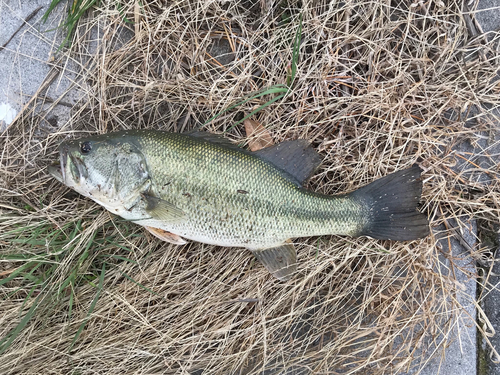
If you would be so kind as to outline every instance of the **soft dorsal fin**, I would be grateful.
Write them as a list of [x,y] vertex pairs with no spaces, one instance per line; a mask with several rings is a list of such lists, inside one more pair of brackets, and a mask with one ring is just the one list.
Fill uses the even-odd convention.
[[321,162],[321,159],[317,152],[311,147],[308,141],[299,139],[299,140],[287,141],[253,152],[260,157],[270,162],[279,168],[287,172],[294,177],[302,185],[310,178]]
[[296,271],[296,251],[294,245],[289,240],[284,244],[276,247],[256,250],[252,250],[252,252],[255,256],[265,267],[272,275],[282,281],[288,281]]

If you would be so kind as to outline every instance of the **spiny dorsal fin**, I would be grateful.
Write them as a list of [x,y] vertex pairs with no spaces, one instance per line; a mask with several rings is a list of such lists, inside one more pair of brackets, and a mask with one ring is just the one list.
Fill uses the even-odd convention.
[[270,162],[279,168],[287,172],[291,175],[296,178],[298,182],[302,185],[310,178],[321,162],[321,159],[317,152],[311,147],[308,141],[299,139],[300,140],[286,141],[278,144],[274,146],[268,147],[255,152],[256,155]]
[[282,281],[286,281],[290,279],[292,275],[296,272],[296,251],[292,243],[286,243],[280,246],[266,249],[252,250],[252,252],[255,256],[265,267],[272,275]]
[[207,132],[207,131],[198,130],[194,130],[187,133],[186,134],[192,137],[203,139],[209,142],[228,148],[241,150],[241,148],[237,145],[231,142],[229,139],[225,138],[221,135]]
[[185,214],[183,211],[172,204],[162,199],[146,194],[141,194],[147,203],[146,212],[153,218],[159,220],[165,221],[169,223],[178,222],[185,218]]

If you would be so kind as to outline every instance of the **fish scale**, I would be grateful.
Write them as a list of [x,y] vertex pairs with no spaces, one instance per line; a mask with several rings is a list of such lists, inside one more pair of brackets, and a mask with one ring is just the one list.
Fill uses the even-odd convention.
[[289,174],[278,169],[270,163],[248,152],[230,149],[206,140],[178,134],[162,133],[148,133],[137,140],[146,158],[155,194],[165,200],[173,203],[186,213],[187,221],[161,228],[193,240],[225,246],[244,247],[253,249],[276,246],[289,238],[333,234],[355,235],[364,224],[361,205],[345,197],[341,198],[312,193],[296,185]]

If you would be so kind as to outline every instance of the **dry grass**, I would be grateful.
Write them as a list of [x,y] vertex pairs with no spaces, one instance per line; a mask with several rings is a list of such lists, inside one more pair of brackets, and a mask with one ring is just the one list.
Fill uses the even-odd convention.
[[[341,7],[326,2],[202,1],[176,2],[118,2],[105,2],[78,26],[72,46],[59,60],[63,75],[76,72],[75,84],[84,94],[69,123],[53,128],[46,121],[51,105],[40,112],[35,99],[0,139],[0,250],[2,255],[23,254],[41,265],[28,275],[34,264],[0,288],[0,337],[6,337],[35,303],[37,311],[1,357],[0,373],[102,374],[113,373],[222,374],[258,374],[270,369],[287,369],[289,374],[330,373],[396,374],[421,365],[433,354],[438,353],[466,326],[475,324],[463,307],[475,299],[455,280],[464,272],[474,280],[474,262],[488,250],[480,241],[462,256],[451,255],[446,244],[463,233],[469,220],[476,219],[485,225],[494,225],[500,216],[497,141],[493,135],[499,101],[499,83],[493,80],[499,63],[498,36],[492,42],[471,33],[472,17],[463,13],[462,2],[348,1]],[[61,186],[47,174],[45,167],[57,158],[56,148],[62,139],[86,132],[99,133],[125,128],[156,128],[180,132],[204,125],[206,120],[242,99],[272,85],[287,84],[291,66],[294,34],[299,26],[299,13],[303,13],[302,39],[296,77],[287,95],[254,116],[270,130],[275,142],[299,138],[310,139],[325,160],[308,187],[329,194],[353,190],[377,178],[417,162],[424,168],[423,210],[429,215],[435,233],[424,240],[402,243],[335,237],[312,238],[297,242],[300,274],[288,283],[279,283],[247,251],[192,243],[181,247],[164,243]],[[269,96],[253,100],[203,126],[242,144],[247,143],[243,125],[233,123],[274,97]],[[29,261],[0,259],[0,277],[8,277]],[[118,41],[119,30],[132,37],[127,41]],[[73,339],[85,320],[86,326],[73,344]],[[468,112],[474,113],[474,122],[465,122]],[[63,284],[76,269],[74,282]],[[458,144],[470,144],[471,149],[457,149]],[[49,233],[61,234],[52,242]],[[459,217],[458,228],[450,224]],[[98,279],[105,268],[104,282]],[[226,57],[216,56],[226,49]]]

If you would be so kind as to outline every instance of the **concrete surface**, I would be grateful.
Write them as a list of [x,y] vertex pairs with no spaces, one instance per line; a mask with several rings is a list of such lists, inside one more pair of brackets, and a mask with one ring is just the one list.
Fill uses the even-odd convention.
[[[451,344],[446,349],[444,353],[436,355],[429,359],[424,357],[423,361],[405,375],[434,375],[438,374],[471,375],[476,374],[476,348],[477,344],[475,320],[476,316],[476,308],[474,302],[476,291],[476,280],[471,276],[476,274],[475,262],[470,257],[469,249],[475,247],[477,227],[475,221],[463,217],[460,222],[450,219],[447,223],[448,229],[443,225],[433,229],[434,234],[438,239],[438,246],[441,250],[439,271],[445,276],[454,273],[458,282],[464,286],[462,292],[457,294],[456,299],[465,308],[458,317],[456,325],[448,338],[439,335],[434,339],[427,340],[417,352],[416,357],[424,350],[431,355],[435,349],[435,342],[439,343],[451,340]],[[460,233],[461,241],[453,234],[448,240],[448,235],[454,231]],[[451,268],[450,258],[453,258],[454,267]]]
[[[479,122],[490,125],[493,130],[486,132],[478,132],[478,139],[473,145],[468,142],[461,143],[455,150],[461,157],[454,169],[465,178],[475,183],[478,188],[477,194],[481,195],[481,185],[497,183],[490,175],[483,170],[494,170],[500,163],[500,109],[489,109],[489,114],[478,117],[478,108],[472,108],[470,112],[470,118],[467,122],[467,126],[472,129],[477,128]],[[488,318],[493,329],[497,334],[489,339],[496,349],[500,351],[500,311],[498,307],[500,299],[500,280],[498,276],[500,269],[500,254],[498,250],[500,238],[498,231],[500,227],[500,221],[494,223],[479,223],[476,234],[481,241],[481,246],[491,248],[490,260],[487,258],[488,254],[477,260],[477,268],[479,275],[487,275],[486,279],[482,278],[477,286],[478,302]],[[485,338],[481,335],[478,340],[477,351],[477,375],[500,375],[500,359],[487,343]],[[492,329],[479,317],[477,323],[490,333]],[[471,167],[476,164],[479,168]],[[488,283],[484,287],[485,279]]]
[[[478,286],[479,303],[488,318],[490,326],[481,319],[478,319],[478,323],[490,334],[494,332],[497,333],[488,339],[495,349],[493,350],[485,337],[481,336],[477,347],[478,358],[477,375],[500,375],[500,357],[497,352],[500,351],[500,311],[499,307],[500,299],[500,219],[495,223],[484,223],[484,229],[480,226],[478,234],[484,247],[488,247],[492,249],[490,262],[487,260],[478,262],[478,268],[479,272],[482,277]],[[474,163],[485,169],[500,165],[500,120],[500,109],[492,111],[491,116],[488,120],[497,124],[497,131],[483,138],[478,144],[474,153],[475,158]],[[476,179],[482,183],[497,183],[488,176],[481,175],[476,172]],[[485,153],[491,156],[486,158]]]
[[478,3],[477,12],[475,16],[477,20],[481,26],[483,32],[487,33],[489,38],[494,38],[494,31],[500,31],[500,0],[480,0]]
[[[0,131],[4,130],[21,110],[37,92],[49,73],[54,69],[54,53],[64,38],[61,30],[56,29],[61,19],[67,15],[64,6],[58,6],[45,24],[41,20],[50,3],[50,0],[36,0],[16,1],[0,0],[0,46],[6,46],[0,49]],[[64,70],[64,74],[58,74],[48,90],[39,95],[42,99],[37,101],[38,110],[47,109],[50,105],[50,101],[59,98],[71,84],[70,79],[75,76],[70,72],[74,67],[71,61],[62,60],[57,63]],[[50,120],[53,125],[56,123],[63,124],[69,119],[71,105],[75,104],[79,96],[77,91],[73,90],[63,98],[66,105],[56,105],[50,112]],[[26,24],[24,20],[35,12],[39,7],[40,9]],[[18,33],[9,41],[10,37],[19,29]],[[43,101],[43,96],[47,96],[48,100]]]
[[[495,261],[491,269],[491,273],[485,270],[485,278],[489,285],[488,289],[483,290],[482,308],[486,311],[488,317],[493,327],[497,334],[490,338],[489,339],[492,345],[498,350],[500,350],[500,335],[498,334],[500,331],[500,309],[497,307],[500,300],[500,264],[499,249],[497,249],[497,253]],[[483,338],[478,349],[479,360],[478,365],[478,375],[500,375],[500,366],[498,362],[500,360],[497,356],[498,353],[493,352],[487,344],[485,339]],[[497,238],[497,243],[500,242],[500,234]]]

